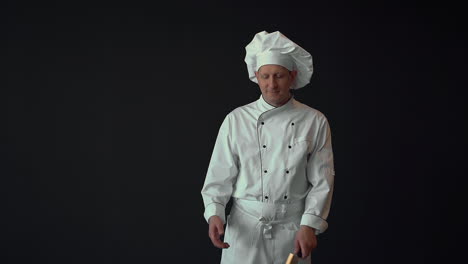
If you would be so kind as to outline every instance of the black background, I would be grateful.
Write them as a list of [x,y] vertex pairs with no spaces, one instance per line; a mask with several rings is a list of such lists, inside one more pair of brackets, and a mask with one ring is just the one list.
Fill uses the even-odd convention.
[[296,93],[296,99],[323,112],[330,122],[335,159],[336,181],[334,198],[327,232],[319,236],[319,245],[313,256],[313,263],[444,263],[455,258],[456,249],[463,241],[465,207],[454,207],[464,190],[464,149],[466,145],[464,83],[466,79],[466,30],[462,25],[462,9],[447,2],[435,4],[391,1],[377,4],[347,1],[296,2],[274,1],[236,5],[232,2],[125,2],[91,3],[62,1],[26,3],[9,1],[2,4],[2,63],[4,67],[2,82],[1,192],[3,205],[1,215],[1,263],[157,263],[173,258],[175,263],[218,263],[221,251],[210,245],[200,192],[217,133],[224,116],[234,108],[258,99],[260,92],[257,85],[248,79],[244,61],[245,47],[257,32],[279,30],[313,55],[315,71],[310,84]]

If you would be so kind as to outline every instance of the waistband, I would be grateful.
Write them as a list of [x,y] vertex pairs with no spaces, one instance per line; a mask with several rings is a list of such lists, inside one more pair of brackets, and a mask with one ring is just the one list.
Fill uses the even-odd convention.
[[281,204],[265,203],[260,201],[240,199],[241,198],[233,198],[233,207],[239,210],[245,214],[258,219],[263,218],[269,221],[283,221],[288,219],[288,218],[303,214],[305,200],[299,200],[291,202],[286,204],[282,203]]
[[261,239],[274,239],[272,230],[274,226],[288,229],[292,229],[296,228],[296,222],[300,222],[300,219],[304,211],[304,204],[305,200],[300,200],[286,204],[278,204],[266,203],[259,201],[254,201],[236,198],[234,198],[232,210],[238,211],[244,215],[249,216],[257,222],[251,231],[251,246],[258,247],[258,241]]

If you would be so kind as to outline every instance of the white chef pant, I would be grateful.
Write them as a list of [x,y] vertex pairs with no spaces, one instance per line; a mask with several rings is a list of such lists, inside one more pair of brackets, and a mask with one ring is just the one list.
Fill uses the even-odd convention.
[[[227,218],[227,223],[224,241],[230,244],[229,248],[223,249],[222,253],[221,264],[284,264],[289,254],[294,252],[294,238],[300,226],[300,222],[304,209],[304,200],[293,203],[275,204],[234,198],[230,214]],[[298,263],[310,263],[310,255],[308,258]]]

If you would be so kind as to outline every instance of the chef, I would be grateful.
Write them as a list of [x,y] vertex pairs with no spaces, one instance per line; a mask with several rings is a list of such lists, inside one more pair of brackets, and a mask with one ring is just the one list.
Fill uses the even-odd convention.
[[[204,216],[209,225],[209,236],[214,246],[223,249],[221,263],[249,264],[278,263],[284,264],[291,251],[300,256],[300,263],[310,263],[310,254],[317,245],[317,236],[325,231],[328,226],[326,220],[330,209],[334,179],[334,168],[330,126],[324,114],[317,110],[299,102],[294,97],[291,90],[301,88],[309,83],[313,70],[311,54],[278,31],[271,33],[263,31],[256,34],[253,39],[246,47],[246,62],[250,79],[259,85],[261,92],[259,99],[246,105],[238,107],[226,115],[220,127],[201,192],[205,208]],[[232,207],[229,215],[225,217],[225,206],[232,198]],[[224,234],[224,243],[220,238]]]

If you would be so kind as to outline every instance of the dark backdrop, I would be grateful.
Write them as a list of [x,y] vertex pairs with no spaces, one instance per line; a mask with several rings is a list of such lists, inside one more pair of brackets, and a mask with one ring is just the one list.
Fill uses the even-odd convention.
[[328,231],[319,237],[319,245],[313,256],[314,263],[427,263],[431,260],[445,261],[453,257],[453,247],[459,245],[457,224],[464,224],[465,207],[453,208],[450,198],[461,199],[464,161],[464,98],[461,94],[466,78],[466,30],[462,26],[461,9],[446,4],[367,4],[330,1],[326,4],[274,1],[238,6],[232,3],[117,3],[37,3],[6,2],[2,11],[2,63],[5,68],[2,89],[1,193],[3,202],[1,217],[2,263],[161,263],[162,259],[175,258],[175,263],[217,263],[221,253],[209,242],[200,192],[219,127],[225,115],[234,108],[257,100],[261,91],[247,77],[244,48],[257,32],[278,30],[313,54],[315,71],[310,84],[296,93],[296,99],[323,112],[330,121],[335,158],[336,184]]

